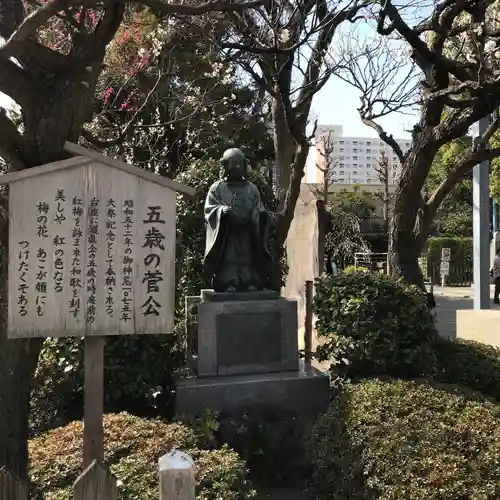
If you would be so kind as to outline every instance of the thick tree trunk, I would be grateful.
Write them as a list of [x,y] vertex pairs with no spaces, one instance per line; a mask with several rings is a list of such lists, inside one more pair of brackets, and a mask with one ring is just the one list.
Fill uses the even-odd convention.
[[41,340],[7,340],[5,322],[4,320],[0,337],[0,378],[2,382],[0,388],[0,464],[4,465],[20,478],[27,479],[28,450],[27,445],[29,434],[29,414],[31,383],[36,367],[41,344]]
[[393,213],[389,233],[389,249],[391,268],[392,273],[400,276],[410,283],[425,289],[424,280],[418,261],[428,235],[430,225],[425,216],[426,207],[421,193],[431,165],[438,148],[435,144],[426,143],[426,138],[422,135],[421,142],[409,154],[402,168],[394,198]]
[[[32,381],[42,343],[41,339],[31,340],[7,340],[6,306],[0,312],[0,466],[5,465],[22,479],[27,479],[28,468],[28,450],[30,395]],[[77,79],[77,83],[65,82],[60,87],[56,87],[34,108],[25,115],[25,136],[30,148],[30,157],[36,159],[26,168],[59,160],[65,156],[62,146],[66,140],[77,141],[87,113],[92,109],[91,99],[93,86],[86,87]],[[0,244],[3,249],[8,249],[8,231],[2,230],[0,237]],[[1,270],[3,287],[2,296],[6,302],[6,265]]]
[[274,143],[276,166],[276,182],[278,198],[278,211],[283,210],[286,195],[289,185],[291,173],[291,168],[296,150],[296,144],[290,132],[281,100],[279,99],[273,99],[272,110],[272,115],[274,126]]
[[408,230],[404,223],[394,218],[391,225],[389,246],[390,254],[390,266],[392,273],[403,277],[406,281],[423,289],[424,285],[423,276],[418,261],[421,252],[423,247],[415,237],[413,233],[412,229]]

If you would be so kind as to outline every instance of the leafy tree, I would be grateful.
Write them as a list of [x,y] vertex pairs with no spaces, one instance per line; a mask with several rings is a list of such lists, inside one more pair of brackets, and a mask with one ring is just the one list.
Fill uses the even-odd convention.
[[[434,222],[434,231],[443,236],[472,236],[472,175],[469,171],[461,181],[456,184],[452,190],[443,201],[436,215]],[[454,166],[456,158],[460,156],[470,145],[471,139],[467,137],[458,139],[443,146],[438,152],[434,160],[425,185],[425,189],[429,192],[434,192],[445,179]]]
[[325,217],[326,221],[325,236],[325,255],[342,267],[346,264],[354,261],[355,253],[361,252],[364,253],[369,251],[369,247],[360,230],[360,218],[354,213],[337,206],[331,206],[326,208],[326,212]]
[[374,214],[375,206],[373,200],[372,194],[365,191],[358,185],[353,185],[352,190],[344,189],[339,192],[329,194],[329,204],[342,210],[354,214],[359,218],[364,218],[369,217]]
[[219,156],[224,148],[235,145],[243,145],[254,162],[260,163],[272,154],[272,142],[262,108],[262,98],[252,82],[245,82],[238,76],[235,65],[223,59],[219,51],[215,50],[208,36],[222,37],[228,25],[224,18],[212,20],[202,16],[189,20],[182,18],[156,18],[149,11],[135,12],[131,11],[129,24],[123,24],[118,33],[118,41],[112,45],[107,55],[107,63],[98,80],[94,102],[95,117],[84,130],[84,138],[97,147],[104,148],[107,154],[124,158],[136,164],[170,177],[175,176],[185,159]]
[[[500,126],[500,118],[496,117],[482,136],[473,144],[469,144],[456,156],[452,167],[434,191],[425,195],[424,188],[434,160],[443,146],[466,135],[472,125],[495,111],[500,105],[498,51],[499,33],[497,26],[498,3],[494,0],[468,0],[464,2],[441,2],[416,12],[420,19],[411,21],[401,7],[388,0],[383,0],[374,12],[377,33],[386,43],[379,52],[373,50],[371,45],[365,44],[359,48],[363,61],[358,57],[355,64],[344,64],[345,78],[361,91],[362,101],[359,111],[363,122],[377,131],[379,137],[391,146],[401,163],[401,169],[396,188],[390,232],[390,249],[393,271],[415,284],[424,287],[418,259],[442,203],[452,190],[477,163],[500,157],[500,147],[489,147],[489,141]],[[420,117],[412,132],[412,143],[408,152],[403,152],[395,139],[385,131],[377,120],[381,117],[418,102]],[[397,40],[397,47],[390,40]]]
[[[129,22],[129,4],[115,0],[92,1],[68,0],[53,0],[39,3],[30,1],[3,0],[0,6],[0,35],[6,42],[0,49],[0,91],[13,99],[21,108],[22,126],[17,127],[6,113],[0,113],[0,156],[7,161],[11,169],[19,170],[58,160],[64,157],[63,146],[66,141],[78,142],[84,123],[92,121],[94,113],[93,101],[96,87],[111,46],[120,41],[117,34],[123,24]],[[27,458],[28,417],[30,388],[41,344],[39,340],[7,341],[3,317],[0,339],[0,458],[0,464],[6,465],[21,478],[27,478]],[[172,3],[161,0],[139,0],[133,3],[139,12],[146,7],[156,17],[204,14],[210,11],[239,11],[260,5],[259,0],[237,3],[212,0],[200,4]],[[6,221],[4,217],[0,230],[2,246],[8,248]],[[142,55],[137,51],[134,70],[143,67]],[[5,285],[7,280],[3,279],[2,295],[6,296]],[[2,269],[5,277],[5,258]]]

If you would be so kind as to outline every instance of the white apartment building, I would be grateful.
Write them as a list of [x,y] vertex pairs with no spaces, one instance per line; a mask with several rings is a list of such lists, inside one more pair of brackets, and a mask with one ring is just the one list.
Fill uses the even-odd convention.
[[[380,177],[376,170],[383,151],[389,159],[389,178],[391,185],[395,182],[400,165],[397,157],[389,146],[378,138],[348,137],[343,137],[343,127],[339,125],[324,125],[318,126],[315,139],[315,145],[310,150],[304,178],[305,183],[322,184],[324,181],[324,174],[328,174],[330,183],[349,184],[381,184]],[[395,139],[405,153],[409,148],[411,143],[409,139]],[[325,149],[330,151],[329,156]]]

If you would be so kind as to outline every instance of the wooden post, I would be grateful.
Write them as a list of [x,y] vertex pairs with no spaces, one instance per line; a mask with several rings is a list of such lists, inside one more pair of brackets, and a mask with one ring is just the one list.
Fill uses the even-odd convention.
[[87,336],[84,341],[84,460],[83,467],[89,467],[95,460],[103,464],[104,460],[104,440],[103,417],[104,390],[103,386],[104,372],[104,345],[105,339],[101,336]]
[[307,364],[311,364],[312,354],[312,341],[313,319],[313,281],[307,280],[305,286],[305,308],[306,306],[305,317],[304,342],[305,350],[305,360]]
[[116,500],[117,496],[117,490],[116,479],[109,471],[96,461],[93,461],[90,465],[76,480],[73,487],[73,500]]
[[0,500],[28,500],[28,489],[23,481],[18,478],[8,470],[3,467],[0,470]]
[[196,500],[195,484],[195,467],[194,462],[190,456],[180,451],[175,450],[159,458],[160,490],[160,500]]

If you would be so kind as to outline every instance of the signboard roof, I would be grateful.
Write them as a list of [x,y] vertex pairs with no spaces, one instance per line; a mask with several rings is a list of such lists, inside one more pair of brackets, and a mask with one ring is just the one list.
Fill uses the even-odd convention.
[[78,155],[78,156],[65,160],[7,174],[0,176],[0,185],[5,184],[9,184],[24,179],[47,174],[89,163],[93,160],[105,165],[110,166],[133,175],[169,188],[173,190],[191,197],[196,196],[196,189],[179,183],[170,179],[133,166],[126,163],[87,149],[67,141],[64,147],[65,151]]

